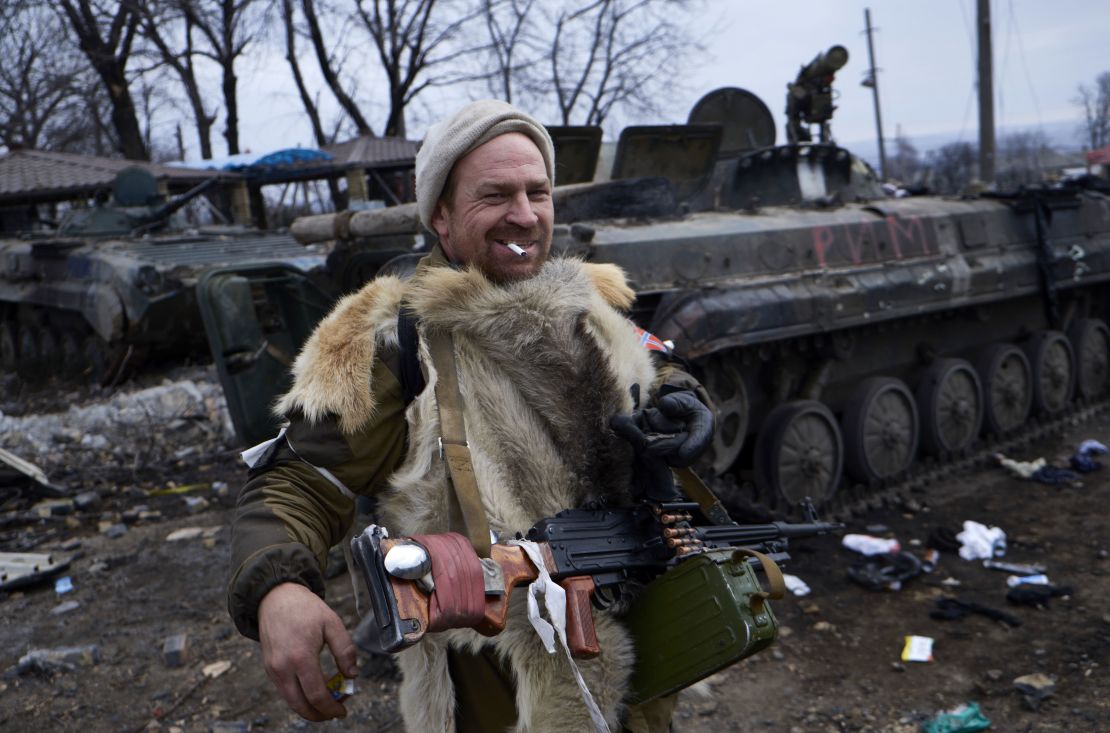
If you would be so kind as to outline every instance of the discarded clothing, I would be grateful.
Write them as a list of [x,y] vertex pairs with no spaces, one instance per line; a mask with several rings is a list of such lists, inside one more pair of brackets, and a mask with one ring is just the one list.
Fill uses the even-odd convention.
[[947,527],[936,527],[929,535],[926,541],[926,547],[943,551],[958,552],[961,546],[961,542],[957,538],[956,533]]
[[1087,439],[1082,442],[1077,449],[1077,454],[1086,456],[1103,455],[1110,453],[1110,448],[1098,441],[1093,439]]
[[1012,627],[1016,627],[1022,625],[1022,620],[1016,617],[999,610],[973,602],[954,598],[941,598],[936,600],[936,608],[930,612],[930,617],[936,620],[960,620],[973,613],[985,616],[993,620],[1000,621]]
[[1071,457],[1070,462],[1071,467],[1080,473],[1088,473],[1102,468],[1102,463],[1094,458],[1094,456],[1107,454],[1110,450],[1105,445],[1096,440],[1090,439],[1083,441],[1077,449],[1076,454]]
[[1056,486],[1074,483],[1079,479],[1079,475],[1069,469],[1046,465],[1039,468],[1032,474],[1031,478],[1036,481],[1043,484]]
[[981,712],[977,702],[971,702],[947,712],[940,713],[931,720],[922,724],[922,733],[974,733],[989,729],[992,723]]
[[901,546],[897,539],[890,539],[861,534],[845,534],[842,539],[842,546],[864,555],[876,555],[900,552]]
[[998,527],[991,527],[969,520],[964,522],[962,531],[956,537],[961,543],[959,554],[964,560],[977,560],[988,559],[1005,555],[1006,547],[1006,533]]
[[1069,596],[1073,594],[1073,588],[1069,586],[1059,586],[1022,584],[1008,591],[1006,598],[1011,604],[1030,606],[1045,606],[1052,597],[1063,596]]
[[786,573],[783,573],[783,577],[786,587],[793,595],[801,597],[809,595],[811,591],[810,587],[800,578],[797,576]]
[[873,555],[851,566],[847,572],[850,579],[868,589],[876,591],[896,591],[901,589],[903,582],[921,574],[922,568],[920,560],[910,552],[900,552],[881,555]]
[[1007,457],[1000,453],[995,453],[994,457],[1000,465],[1009,470],[1017,476],[1026,479],[1032,478],[1033,474],[1039,469],[1048,464],[1044,458],[1038,458],[1033,461],[1016,461]]

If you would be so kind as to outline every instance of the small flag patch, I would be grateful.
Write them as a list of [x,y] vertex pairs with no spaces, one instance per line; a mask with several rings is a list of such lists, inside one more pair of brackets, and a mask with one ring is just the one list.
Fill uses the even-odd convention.
[[670,353],[670,348],[660,339],[646,330],[636,327],[634,330],[640,342],[641,346],[647,349],[661,352],[665,354]]

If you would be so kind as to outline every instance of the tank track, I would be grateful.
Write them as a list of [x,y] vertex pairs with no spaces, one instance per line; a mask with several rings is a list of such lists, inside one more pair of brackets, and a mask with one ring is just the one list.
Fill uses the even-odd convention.
[[[1042,439],[1061,435],[1068,429],[1085,423],[1110,409],[1110,395],[1099,399],[1072,403],[1068,409],[1056,415],[1032,417],[1024,428],[1004,437],[994,436],[977,442],[973,449],[943,461],[932,458],[919,459],[901,479],[870,487],[859,484],[842,484],[833,497],[818,509],[821,519],[845,522],[874,510],[885,508],[916,511],[921,508],[921,498],[931,486],[958,474],[964,474],[994,465],[996,453],[1010,454]],[[804,518],[803,510],[795,505],[786,509],[760,506],[753,513],[758,520],[797,521]],[[728,496],[735,486],[717,477],[710,483],[728,505]]]

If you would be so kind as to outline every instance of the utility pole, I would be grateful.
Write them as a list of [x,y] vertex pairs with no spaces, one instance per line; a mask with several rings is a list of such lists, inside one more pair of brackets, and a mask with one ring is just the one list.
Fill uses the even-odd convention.
[[990,0],[977,0],[978,73],[979,119],[979,177],[983,184],[990,186],[995,182],[995,134],[993,102],[992,55]]
[[887,167],[880,104],[878,80],[872,36],[873,29],[871,23],[870,10],[866,7],[865,16],[866,32],[870,67],[864,85],[872,87],[878,140],[878,146],[880,165],[880,179],[887,180]]

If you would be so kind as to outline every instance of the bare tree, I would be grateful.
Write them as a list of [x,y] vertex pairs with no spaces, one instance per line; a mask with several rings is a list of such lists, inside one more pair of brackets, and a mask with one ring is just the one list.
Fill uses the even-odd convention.
[[406,134],[405,109],[414,98],[427,88],[474,80],[474,76],[450,70],[468,56],[484,49],[484,45],[476,46],[458,43],[464,26],[479,17],[480,11],[453,7],[451,16],[443,10],[450,5],[437,5],[437,0],[353,0],[357,14],[374,44],[387,79],[390,108],[384,135],[402,137]]
[[308,89],[299,65],[296,48],[296,41],[297,33],[295,11],[293,0],[281,0],[281,6],[285,43],[285,57],[290,67],[298,93],[310,122],[317,145],[322,147],[334,141],[324,131],[318,107],[315,100]]
[[1086,145],[1092,150],[1098,149],[1110,144],[1110,71],[1102,73],[1097,77],[1093,88],[1084,84],[1078,85],[1077,96],[1073,99],[1074,103],[1083,109],[1084,117],[1083,131]]
[[206,43],[195,51],[216,63],[221,68],[221,88],[224,102],[225,124],[224,134],[229,155],[240,153],[239,140],[238,80],[235,70],[235,63],[249,45],[263,29],[265,24],[264,7],[256,0],[175,0],[187,21],[195,28]]
[[922,170],[922,162],[918,150],[907,137],[899,133],[894,140],[894,154],[888,157],[888,168],[891,177],[904,185],[913,183]]
[[978,147],[968,142],[954,142],[928,153],[927,160],[931,170],[931,186],[936,192],[944,194],[959,194],[977,176]]
[[81,50],[100,79],[111,106],[111,120],[120,151],[126,158],[145,160],[149,157],[131,93],[127,65],[131,57],[140,19],[129,0],[49,0],[68,22]]
[[529,23],[535,0],[482,0],[482,12],[490,39],[489,58],[492,63],[488,83],[491,93],[512,104],[515,79],[536,61],[536,40],[529,32]]
[[999,188],[1012,188],[1041,182],[1044,178],[1046,160],[1053,152],[1044,134],[1039,131],[1027,131],[1008,134],[1000,140],[998,153],[997,182]]
[[[323,27],[315,0],[302,0],[302,7],[309,36],[322,74],[329,88],[342,108],[354,124],[359,135],[374,135],[373,130],[352,96],[345,87],[340,77],[341,61],[324,40]],[[331,15],[334,10],[331,6],[324,6],[325,14]]]
[[10,147],[46,148],[57,134],[64,131],[58,129],[59,122],[69,108],[81,102],[75,85],[84,70],[84,64],[70,48],[55,41],[64,31],[58,18],[48,10],[28,3],[21,7],[5,9],[0,30],[0,83],[0,143]]
[[141,18],[141,29],[144,37],[148,39],[159,61],[173,71],[179,82],[193,116],[201,158],[208,159],[213,157],[211,130],[217,114],[208,110],[197,74],[195,61],[197,54],[194,36],[196,29],[190,14],[183,12],[177,0],[164,0],[160,2],[138,2],[134,5]]
[[681,62],[694,43],[679,22],[691,4],[682,0],[594,0],[561,4],[549,16],[547,22],[553,29],[546,55],[550,74],[539,86],[553,85],[562,124],[572,124],[576,116],[580,124],[601,125],[616,106],[624,106],[640,112],[655,112],[659,107],[657,100],[665,88],[675,84]]

